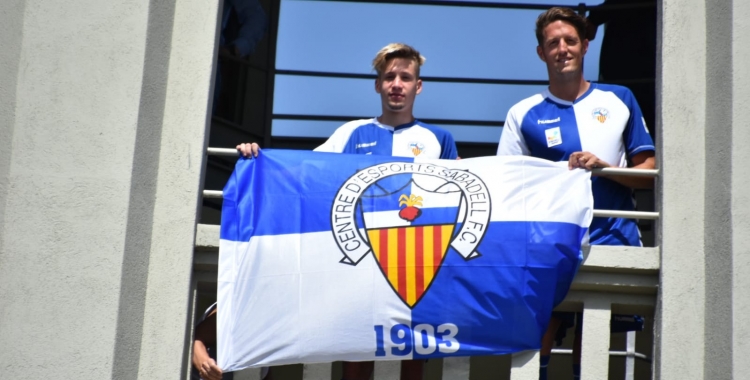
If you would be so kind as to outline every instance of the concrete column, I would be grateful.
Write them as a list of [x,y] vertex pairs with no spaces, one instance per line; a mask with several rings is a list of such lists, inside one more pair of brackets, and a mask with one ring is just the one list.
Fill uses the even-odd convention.
[[[0,95],[0,226],[4,225],[6,200],[10,185],[9,177],[14,126],[15,126],[16,91],[22,43],[22,27],[25,2],[21,0],[9,0],[3,5],[3,9],[0,13],[0,52],[4,52],[0,56]],[[0,232],[0,247],[3,246],[4,235]],[[0,249],[0,264],[2,261],[3,251]],[[0,314],[4,310],[0,302]]]
[[540,355],[538,350],[534,350],[532,351],[524,351],[513,354],[511,361],[511,380],[534,380],[539,378]]
[[[192,267],[196,225],[200,208],[198,201],[201,192],[212,96],[213,68],[217,38],[220,1],[208,2],[204,0],[151,0],[149,26],[150,34],[170,36],[162,41],[168,45],[149,43],[150,53],[145,61],[159,62],[159,68],[153,68],[156,73],[163,73],[163,102],[156,102],[155,116],[161,111],[161,134],[157,141],[150,143],[148,149],[155,148],[150,156],[157,164],[154,174],[152,236],[148,253],[148,269],[146,277],[140,277],[146,290],[143,306],[143,326],[140,336],[139,379],[171,378],[181,366],[189,351],[189,338],[186,327],[189,318],[190,282]],[[142,96],[142,109],[147,107]],[[151,124],[150,116],[144,127]],[[145,76],[144,84],[150,83]]]
[[673,1],[662,0],[662,40],[660,66],[661,79],[657,92],[661,94],[660,141],[662,234],[661,245],[662,260],[659,314],[661,318],[657,329],[655,373],[657,379],[744,379],[750,369],[746,359],[750,353],[750,297],[746,294],[750,281],[750,171],[747,164],[750,160],[750,132],[745,121],[747,105],[750,100],[750,67],[746,64],[750,58],[750,3],[736,0]]
[[303,364],[303,371],[302,380],[327,380],[331,379],[332,375],[332,363],[321,363],[317,364]]
[[732,233],[731,244],[733,249],[732,256],[733,267],[732,284],[732,324],[733,334],[732,345],[733,379],[744,379],[750,372],[750,301],[750,229],[750,164],[750,127],[748,127],[748,104],[750,104],[750,34],[750,3],[746,1],[734,0],[732,4],[732,56],[733,60],[732,69],[733,86],[732,113],[733,122],[731,164],[732,180],[731,188],[732,194],[732,205],[731,209]]
[[656,315],[654,379],[702,379],[705,358],[703,337],[705,297],[704,213],[705,209],[706,159],[705,135],[706,131],[706,0],[662,0],[658,3],[660,40],[657,51],[657,165],[662,170],[656,194],[662,194],[657,204],[661,215],[659,230],[661,254],[659,298]]
[[375,361],[374,366],[374,371],[373,378],[376,380],[397,380],[400,376],[401,362],[396,360],[390,361]]
[[733,128],[732,57],[732,0],[707,0],[706,5],[706,65],[705,72],[706,92],[706,117],[703,138],[705,142],[704,245],[703,249],[705,264],[704,349],[705,355],[704,379],[720,380],[732,378],[732,243],[732,221],[731,214],[732,192],[732,132]]
[[31,2],[10,0],[0,13],[0,155],[0,338],[7,348],[0,357],[0,367],[7,378],[178,378],[185,371],[186,329],[196,211],[202,172],[218,4],[192,0],[142,1],[42,0]]
[[442,378],[447,379],[464,380],[468,380],[470,377],[470,357],[448,357],[443,359],[442,374]]
[[598,295],[584,298],[583,320],[581,358],[581,379],[586,380],[607,379],[609,371],[610,326],[611,314],[611,302],[606,295]]

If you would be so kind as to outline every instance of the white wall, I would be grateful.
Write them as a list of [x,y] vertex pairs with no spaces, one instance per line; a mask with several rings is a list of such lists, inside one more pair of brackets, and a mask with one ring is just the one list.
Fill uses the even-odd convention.
[[661,319],[657,327],[655,379],[745,379],[750,368],[746,359],[750,353],[750,313],[750,296],[748,292],[750,273],[750,173],[748,169],[750,133],[745,120],[745,110],[750,99],[750,70],[748,64],[750,47],[748,21],[750,2],[735,0],[662,0],[659,7],[662,12],[660,62],[657,92],[662,97],[658,128],[661,201],[661,271],[659,315]]
[[46,0],[28,1],[3,2],[0,18],[0,166],[0,340],[3,344],[0,367],[7,378],[175,378],[183,368],[194,231],[205,141],[218,4],[196,0],[140,1]]

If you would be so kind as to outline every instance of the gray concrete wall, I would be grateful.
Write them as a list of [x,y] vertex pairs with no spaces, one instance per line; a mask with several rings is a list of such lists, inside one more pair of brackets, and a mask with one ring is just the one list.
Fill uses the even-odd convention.
[[[163,111],[162,134],[158,156],[159,166],[155,191],[154,219],[151,245],[145,306],[138,377],[142,379],[161,379],[167,374],[162,367],[186,369],[182,362],[188,352],[187,331],[189,290],[196,224],[199,219],[199,196],[201,192],[210,114],[214,55],[220,2],[207,2],[203,0],[180,0],[173,3],[174,13],[166,94]],[[182,341],[173,338],[184,336]],[[153,0],[161,5],[163,0]]]
[[87,0],[46,0],[27,2],[15,0],[3,3],[0,15],[0,162],[0,338],[0,367],[7,378],[177,378],[183,370],[194,230],[204,151],[218,4],[194,0],[104,2]]
[[[15,123],[16,89],[22,41],[22,23],[25,3],[21,0],[8,0],[2,7],[0,14],[0,53],[0,78],[0,126],[0,226],[4,225],[5,213],[5,199],[9,190],[10,183],[9,179],[14,125]],[[3,234],[0,233],[0,248],[3,244]],[[0,319],[4,310],[0,303]],[[2,260],[3,253],[0,249],[0,264]]]
[[705,263],[704,347],[705,357],[703,378],[720,380],[732,378],[732,265],[732,221],[731,217],[732,197],[732,131],[740,125],[733,123],[733,97],[732,48],[733,25],[732,21],[732,0],[706,0],[706,65],[705,69],[706,97],[706,115],[703,137],[705,142],[704,217],[704,242],[703,251]]
[[750,159],[750,133],[745,122],[747,105],[750,100],[750,51],[749,2],[734,0],[663,0],[660,5],[662,19],[657,91],[660,96],[661,113],[658,118],[659,164],[662,169],[660,209],[661,213],[661,277],[658,313],[660,319],[656,332],[656,360],[654,369],[655,379],[745,379],[750,368],[746,359],[749,353],[750,297],[748,292],[750,281],[750,171],[747,164]]
[[654,365],[655,379],[702,379],[704,356],[704,341],[702,332],[704,324],[705,286],[703,279],[705,265],[703,252],[704,240],[705,164],[706,154],[704,141],[706,113],[706,8],[703,0],[662,0],[659,5],[660,19],[660,48],[657,54],[657,165],[662,170],[657,189],[659,210],[661,214],[658,239],[661,249],[660,288],[655,337],[656,344]]
[[750,128],[747,121],[748,107],[750,103],[750,2],[736,0],[732,1],[732,68],[733,88],[732,111],[734,126],[731,139],[732,143],[731,161],[732,181],[731,185],[732,199],[731,211],[732,231],[731,239],[733,268],[731,288],[732,292],[732,368],[734,379],[747,378],[750,373],[750,303],[750,164]]

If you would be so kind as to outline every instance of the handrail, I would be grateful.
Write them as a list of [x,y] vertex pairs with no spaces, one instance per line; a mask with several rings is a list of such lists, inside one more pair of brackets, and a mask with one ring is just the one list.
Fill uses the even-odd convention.
[[[645,361],[651,363],[652,359],[648,356],[639,352],[629,353],[626,351],[610,350],[609,352],[610,356],[621,356],[619,357],[631,355],[634,357]],[[570,349],[564,349],[554,348],[551,352],[552,354],[561,355],[572,355],[574,350]]]
[[[628,211],[609,210],[593,210],[593,217],[602,217],[625,218],[635,219],[654,220],[659,219],[659,212]],[[203,197],[207,199],[219,199],[223,198],[223,191],[217,190],[203,190]]]
[[[598,168],[590,170],[593,173],[598,173],[615,175],[630,176],[655,177],[659,175],[659,169],[644,169],[622,168]],[[238,156],[238,151],[231,148],[223,148],[207,147],[207,154],[217,156]]]
[[[609,210],[593,210],[593,217],[605,217],[655,220],[659,218],[659,212],[631,211]],[[592,173],[628,176],[655,177],[659,175],[659,169],[642,169],[620,168],[598,168],[590,170]],[[216,148],[210,147],[206,149],[208,155],[234,157],[238,156],[238,150],[229,148]],[[223,192],[219,190],[203,190],[203,197],[209,199],[219,199],[223,198]]]
[[228,148],[218,148],[208,147],[207,149],[207,153],[208,155],[219,156],[231,156],[235,157],[239,155],[239,153],[236,149]]
[[596,168],[591,170],[592,173],[600,173],[605,174],[625,176],[648,177],[655,177],[659,175],[659,169],[646,169],[624,168]]
[[608,210],[599,210],[595,209],[593,212],[593,217],[600,217],[623,218],[634,219],[655,220],[659,218],[659,212],[632,211]]
[[203,198],[212,198],[217,199],[215,198],[222,199],[223,197],[223,191],[217,190],[203,190]]

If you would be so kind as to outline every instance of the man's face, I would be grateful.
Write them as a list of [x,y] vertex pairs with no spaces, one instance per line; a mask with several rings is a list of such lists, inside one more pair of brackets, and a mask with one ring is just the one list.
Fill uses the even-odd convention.
[[546,63],[550,77],[554,74],[565,76],[568,75],[581,73],[583,68],[583,59],[588,47],[588,40],[581,40],[576,30],[571,24],[558,20],[551,23],[545,27],[543,31],[544,39],[542,45],[537,47],[537,52],[540,58]]
[[386,68],[376,81],[375,86],[376,92],[380,94],[383,107],[391,111],[398,112],[403,110],[411,112],[416,95],[420,93],[422,88],[422,81],[417,78],[416,69],[417,63],[413,60],[402,58],[393,58],[387,62]]

